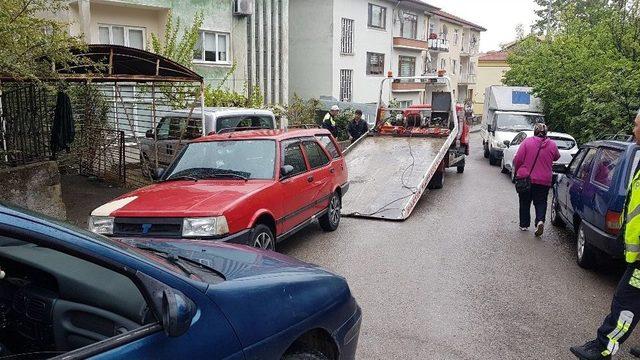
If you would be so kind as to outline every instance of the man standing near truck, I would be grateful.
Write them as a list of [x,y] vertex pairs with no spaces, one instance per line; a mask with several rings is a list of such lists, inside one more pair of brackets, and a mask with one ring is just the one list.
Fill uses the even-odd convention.
[[[639,260],[640,250],[640,174],[637,167],[627,192],[626,201],[622,219],[622,228],[620,233],[624,235],[625,251],[625,256],[628,266],[615,291],[612,301],[610,314],[607,316],[597,332],[597,338],[588,342],[581,346],[570,347],[570,351],[580,359],[585,360],[603,360],[610,359],[618,350],[621,344],[628,338],[640,319],[640,264]],[[640,146],[640,110],[635,120],[634,134],[635,140]],[[637,348],[632,348],[631,353],[637,357],[640,353]]]
[[356,110],[354,118],[348,125],[347,129],[350,139],[352,143],[356,141],[361,137],[369,131],[368,126],[366,122],[362,118],[363,114],[361,110]]
[[339,106],[337,105],[333,105],[330,110],[325,116],[322,123],[322,127],[325,129],[329,130],[333,136],[337,138],[338,134],[336,123],[335,119],[338,114],[340,110]]

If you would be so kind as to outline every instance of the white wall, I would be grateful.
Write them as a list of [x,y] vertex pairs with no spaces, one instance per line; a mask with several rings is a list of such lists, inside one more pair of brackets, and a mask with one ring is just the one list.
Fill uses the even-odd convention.
[[[323,95],[332,96],[332,81],[333,43],[341,39],[333,40],[332,19],[334,0],[291,0],[289,4],[289,94],[290,98],[295,94],[304,98],[317,98]],[[336,0],[342,2],[347,0]]]

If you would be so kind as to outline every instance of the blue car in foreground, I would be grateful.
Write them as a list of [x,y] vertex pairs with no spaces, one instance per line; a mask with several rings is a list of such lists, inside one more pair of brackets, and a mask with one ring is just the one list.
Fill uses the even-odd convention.
[[629,138],[622,139],[615,137],[610,139],[590,142],[583,146],[554,185],[551,212],[552,223],[557,226],[566,226],[577,235],[576,258],[578,265],[584,268],[592,268],[598,254],[605,254],[614,259],[623,258],[624,244],[619,234],[621,226],[620,221],[624,206],[627,188],[640,159],[639,146]]
[[344,279],[312,265],[275,253],[237,245],[206,241],[128,239],[124,242],[100,236],[8,206],[0,204],[0,359],[41,359],[48,358],[73,359],[272,359],[303,360],[354,359],[361,321],[361,312]]

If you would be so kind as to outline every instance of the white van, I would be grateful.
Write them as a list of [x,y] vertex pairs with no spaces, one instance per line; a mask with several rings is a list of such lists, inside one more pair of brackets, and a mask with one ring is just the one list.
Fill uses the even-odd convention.
[[200,108],[189,110],[174,110],[161,117],[155,128],[147,131],[144,138],[140,139],[140,153],[142,163],[150,165],[151,169],[155,167],[157,154],[157,162],[159,166],[168,166],[186,142],[202,136],[223,131],[238,131],[244,129],[276,129],[276,120],[274,115],[270,110],[239,108],[210,108],[204,108],[204,130]]
[[490,86],[486,90],[484,111],[481,128],[481,136],[483,140],[484,156],[489,159],[491,165],[499,165],[503,157],[503,152],[506,147],[505,141],[510,142],[521,131],[533,130],[535,124],[545,122],[540,99],[531,94],[532,88],[523,87]]

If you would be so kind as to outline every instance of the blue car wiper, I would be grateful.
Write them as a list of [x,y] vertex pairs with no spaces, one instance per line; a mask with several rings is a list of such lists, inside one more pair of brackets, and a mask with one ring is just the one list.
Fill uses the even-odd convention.
[[135,247],[142,250],[153,252],[165,259],[170,263],[178,267],[183,271],[189,276],[193,275],[194,273],[185,267],[182,261],[186,262],[193,266],[195,266],[207,272],[213,273],[219,277],[224,280],[225,278],[223,274],[215,269],[211,267],[201,263],[199,261],[180,255],[146,244],[136,243]]

